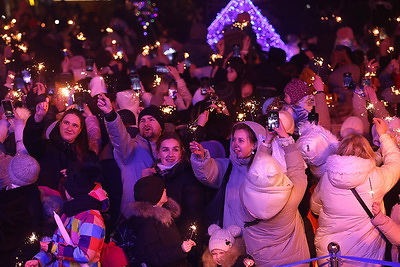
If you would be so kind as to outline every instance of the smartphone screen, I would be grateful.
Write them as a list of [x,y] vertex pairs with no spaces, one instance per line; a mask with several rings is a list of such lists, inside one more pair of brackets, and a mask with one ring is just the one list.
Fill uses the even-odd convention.
[[318,125],[319,119],[319,114],[315,112],[315,107],[313,107],[312,111],[308,114],[308,118],[306,119],[311,123],[315,123],[313,124]]
[[267,123],[268,129],[269,131],[273,131],[274,129],[279,127],[279,112],[277,111],[269,111],[267,117]]
[[241,49],[239,45],[233,45],[233,55],[231,56],[236,57],[240,57],[240,51]]
[[5,99],[1,101],[2,103],[3,108],[6,116],[8,118],[13,118],[14,116],[12,100]]
[[200,83],[201,93],[202,95],[206,95],[207,94],[209,89],[210,89],[210,81],[208,77],[203,77],[200,79]]
[[86,71],[93,71],[94,59],[92,58],[86,58]]
[[23,83],[30,84],[31,82],[31,75],[29,71],[27,70],[22,70],[21,72],[23,81],[25,82]]
[[362,81],[362,85],[365,86],[371,86],[371,78],[363,78]]
[[169,85],[169,90],[168,88],[169,95],[172,99],[176,99],[177,95],[177,83],[174,81],[172,81]]
[[344,82],[344,87],[349,87],[353,80],[352,79],[352,74],[350,73],[345,73],[343,74]]
[[168,69],[164,66],[155,66],[155,72],[158,73],[169,73]]
[[138,74],[130,74],[131,86],[133,90],[137,91],[141,90],[140,80]]
[[24,88],[25,84],[24,85],[24,81],[22,77],[16,77],[15,80],[15,84],[17,89],[21,89]]
[[77,109],[80,111],[84,111],[83,104],[84,106],[84,93],[82,92],[75,92],[73,96],[74,101],[74,105],[75,104]]

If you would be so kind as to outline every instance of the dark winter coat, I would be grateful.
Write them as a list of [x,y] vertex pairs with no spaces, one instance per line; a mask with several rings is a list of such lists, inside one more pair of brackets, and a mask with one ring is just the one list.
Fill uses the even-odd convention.
[[174,166],[172,169],[165,171],[160,176],[164,181],[168,196],[177,202],[181,208],[181,215],[175,220],[182,237],[186,237],[189,232],[190,225],[194,223],[201,224],[201,221],[205,204],[204,187],[195,177],[189,161],[182,161]]
[[40,165],[40,170],[38,182],[39,185],[47,186],[58,191],[60,179],[63,177],[60,171],[69,167],[69,165],[77,160],[76,143],[69,144],[62,139],[57,125],[51,133],[50,135],[50,139],[46,139],[42,138],[44,127],[44,122],[36,123],[32,115],[27,121],[24,131],[23,141],[26,148],[30,155],[38,161]]
[[42,208],[40,197],[40,192],[36,184],[25,186],[9,190],[4,189],[0,191],[0,266],[15,266],[16,255],[29,261],[36,252],[34,249],[33,254],[27,255],[23,255],[32,251],[29,249],[25,250],[24,245],[26,238],[34,232],[38,235],[41,230]]
[[[126,218],[125,226],[132,230],[131,234],[133,234],[136,238],[134,246],[135,254],[133,261],[130,259],[130,266],[141,266],[141,263],[145,263],[149,267],[161,266],[166,267],[174,267],[187,266],[185,258],[186,256],[181,247],[182,241],[175,223],[174,219],[178,217],[180,213],[180,206],[170,198],[169,201],[161,207],[152,205],[145,202],[135,202],[128,205],[124,215]],[[117,242],[117,245],[122,245]]]

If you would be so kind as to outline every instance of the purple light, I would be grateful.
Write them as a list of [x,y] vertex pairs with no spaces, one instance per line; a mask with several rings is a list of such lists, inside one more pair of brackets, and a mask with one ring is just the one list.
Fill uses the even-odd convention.
[[252,28],[256,34],[258,43],[259,43],[264,51],[268,51],[270,47],[276,47],[285,50],[289,59],[292,56],[290,51],[272,26],[268,21],[266,17],[263,16],[257,7],[253,4],[251,0],[231,0],[225,8],[219,13],[218,13],[216,18],[208,28],[208,33],[207,37],[209,45],[214,48],[217,43],[223,36],[223,29],[225,25],[233,24],[238,14],[245,12],[250,13]]

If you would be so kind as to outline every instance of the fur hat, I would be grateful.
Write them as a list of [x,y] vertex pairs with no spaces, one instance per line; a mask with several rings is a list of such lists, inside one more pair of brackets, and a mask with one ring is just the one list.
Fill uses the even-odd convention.
[[156,176],[152,175],[148,175],[150,176],[143,177],[138,180],[135,184],[134,189],[134,197],[136,201],[141,202],[148,202],[152,204],[152,205],[156,205],[160,200],[163,194],[165,187],[164,181],[160,178]]
[[353,134],[363,135],[364,131],[364,125],[362,121],[359,117],[353,116],[351,116],[347,118],[343,123],[340,130],[340,136],[343,138]]
[[240,227],[235,225],[231,225],[225,229],[221,228],[217,225],[215,224],[211,224],[208,229],[208,233],[210,236],[209,244],[209,248],[210,252],[214,250],[215,249],[219,249],[225,251],[225,252],[229,250],[233,245],[235,241],[235,237],[238,237],[241,233],[241,229]]
[[294,78],[286,85],[283,92],[289,96],[291,101],[289,104],[295,104],[301,99],[305,96],[311,94],[312,92],[308,86],[307,87],[306,83],[299,79],[295,78]]
[[24,186],[32,184],[36,182],[38,178],[40,170],[40,167],[37,161],[32,157],[28,155],[20,154],[22,155],[17,155],[13,157],[9,164],[9,168],[8,170],[10,183],[16,185],[20,186]]
[[89,84],[90,94],[93,97],[99,94],[103,93],[107,93],[107,88],[103,77],[101,76],[96,76],[92,78]]
[[157,120],[163,130],[165,126],[164,123],[164,119],[161,110],[155,106],[152,105],[152,106],[147,107],[140,112],[138,119],[138,126],[140,123],[140,121],[143,116],[148,115],[153,117]]
[[325,163],[328,157],[336,152],[338,144],[339,143],[336,136],[334,136],[331,132],[320,126],[315,125],[308,122],[302,125],[299,130],[300,138],[296,141],[298,148],[302,154],[303,158],[306,162],[308,164],[315,166],[319,166]]

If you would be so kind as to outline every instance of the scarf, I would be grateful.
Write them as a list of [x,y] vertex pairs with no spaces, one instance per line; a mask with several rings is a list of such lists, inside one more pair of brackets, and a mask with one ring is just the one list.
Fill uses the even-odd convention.
[[67,217],[71,217],[88,210],[99,210],[99,212],[102,208],[102,203],[98,200],[89,195],[83,195],[83,196],[73,199],[64,203],[64,212]]

